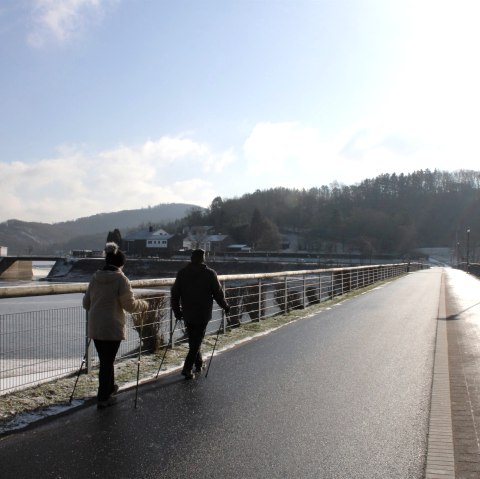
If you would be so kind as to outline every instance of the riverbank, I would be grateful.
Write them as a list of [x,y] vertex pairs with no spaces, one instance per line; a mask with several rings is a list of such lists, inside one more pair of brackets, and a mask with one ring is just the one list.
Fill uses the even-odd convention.
[[[309,270],[328,267],[315,261],[316,262],[284,262],[259,260],[255,261],[215,260],[209,260],[207,264],[220,275],[235,274],[255,274],[288,271]],[[123,269],[127,277],[132,280],[141,279],[174,278],[181,268],[188,264],[188,259],[150,259],[128,259]],[[59,282],[89,282],[94,272],[103,267],[105,261],[101,258],[81,258],[73,259],[58,260],[44,280]]]

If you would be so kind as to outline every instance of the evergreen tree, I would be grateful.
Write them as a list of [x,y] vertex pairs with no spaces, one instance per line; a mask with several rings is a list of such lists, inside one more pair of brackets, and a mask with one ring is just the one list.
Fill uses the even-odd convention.
[[121,236],[119,229],[115,228],[113,232],[111,231],[109,231],[107,238],[107,242],[113,242],[117,244],[119,246],[121,246],[122,239]]

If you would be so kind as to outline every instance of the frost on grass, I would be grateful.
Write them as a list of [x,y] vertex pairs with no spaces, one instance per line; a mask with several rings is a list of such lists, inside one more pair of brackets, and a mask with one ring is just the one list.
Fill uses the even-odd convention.
[[[5,432],[23,427],[38,420],[67,410],[80,405],[86,401],[95,397],[98,384],[98,371],[94,370],[91,374],[82,373],[78,378],[73,399],[70,405],[70,399],[77,378],[77,374],[40,385],[20,390],[1,396],[0,421],[0,434]],[[227,330],[226,334],[219,334],[216,350],[220,351],[226,347],[233,345],[246,338],[251,337],[252,333],[265,331],[294,320],[292,316],[275,319],[269,319],[256,323],[248,323],[239,328]],[[138,360],[134,358],[120,362],[115,365],[115,379],[121,390],[136,384]],[[140,381],[145,381],[156,376],[164,353],[163,349],[156,354],[142,356],[140,364]],[[163,364],[161,374],[182,365],[187,352],[187,346],[183,343],[175,345],[174,349],[168,349]],[[217,335],[212,335],[205,338],[202,348],[206,355],[212,351]]]

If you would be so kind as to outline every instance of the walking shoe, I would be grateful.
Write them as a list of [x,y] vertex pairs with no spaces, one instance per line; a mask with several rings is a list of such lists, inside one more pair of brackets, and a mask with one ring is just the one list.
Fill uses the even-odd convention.
[[192,371],[182,370],[181,374],[186,378],[184,379],[194,379],[195,377],[195,376]]
[[206,363],[205,361],[201,361],[203,362],[199,365],[196,365],[195,368],[195,373],[200,373],[204,370],[206,369]]
[[110,406],[115,404],[118,398],[110,396],[107,400],[103,401],[98,401],[97,404],[97,409],[104,409]]

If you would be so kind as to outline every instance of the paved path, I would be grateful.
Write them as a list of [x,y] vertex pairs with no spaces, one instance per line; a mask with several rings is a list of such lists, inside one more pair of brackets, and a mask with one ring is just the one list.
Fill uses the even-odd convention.
[[450,270],[446,276],[447,306],[446,314],[447,320],[448,350],[450,375],[451,403],[456,479],[480,479],[480,327],[480,280],[471,275],[467,275],[463,272]]
[[[1,479],[30,477],[47,478],[105,477],[126,478],[221,478],[297,478],[354,479],[480,478],[480,405],[477,387],[480,383],[480,281],[464,272],[434,269],[408,275],[380,289],[344,302],[339,306],[283,328],[274,333],[216,357],[208,378],[190,382],[171,376],[141,388],[138,410],[133,409],[133,391],[121,393],[119,405],[99,412],[92,406],[0,440]],[[382,299],[391,305],[386,311],[381,305]]]
[[426,473],[426,479],[480,479],[480,279],[457,270],[445,269],[443,277],[439,303],[435,360]]

